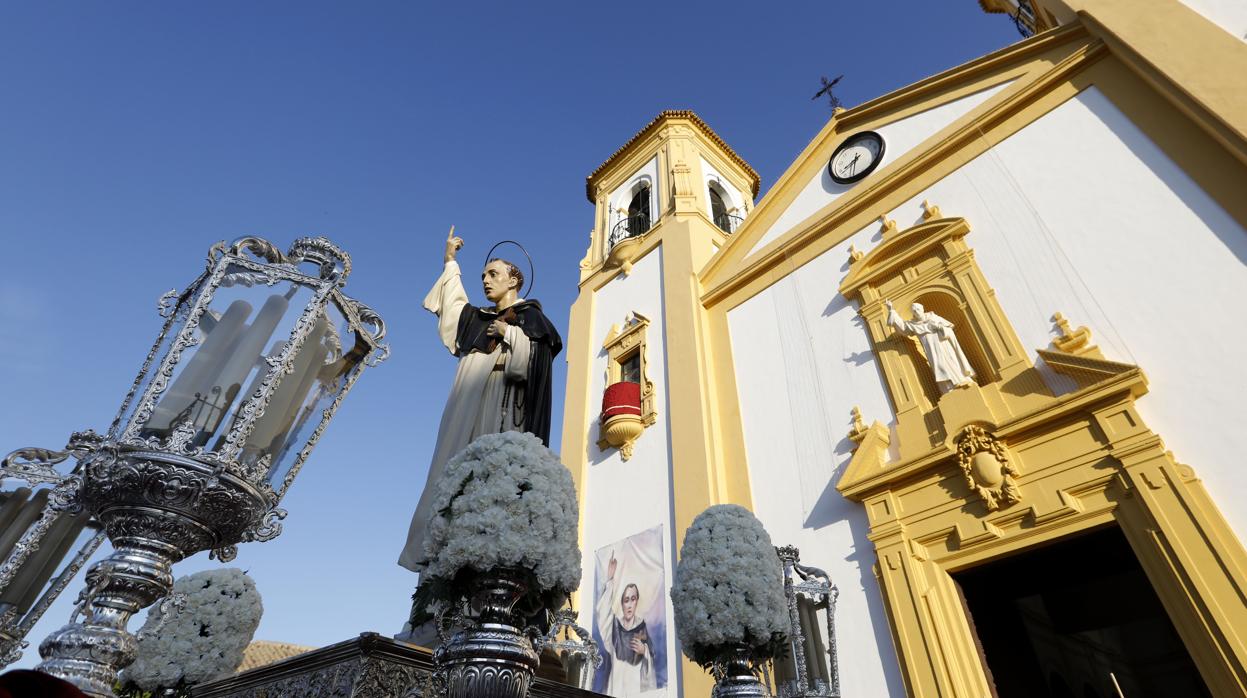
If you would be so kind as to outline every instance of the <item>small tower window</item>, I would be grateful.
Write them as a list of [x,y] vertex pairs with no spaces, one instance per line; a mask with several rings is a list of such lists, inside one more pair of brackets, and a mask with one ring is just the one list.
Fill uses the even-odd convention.
[[731,200],[716,182],[711,182],[708,186],[708,192],[711,217],[714,224],[726,233],[733,233],[741,221],[740,217],[733,214],[727,203]]
[[628,228],[631,235],[641,235],[650,228],[651,215],[650,210],[650,189],[649,185],[643,185],[633,196],[628,207]]
[[608,249],[613,247],[621,241],[645,234],[651,227],[651,190],[650,185],[646,182],[637,185],[634,189],[626,210],[621,206],[616,210],[620,217],[613,227],[608,240]]

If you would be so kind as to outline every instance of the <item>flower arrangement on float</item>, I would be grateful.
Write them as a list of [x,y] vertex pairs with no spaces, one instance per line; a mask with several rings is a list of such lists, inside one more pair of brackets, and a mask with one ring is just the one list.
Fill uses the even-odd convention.
[[241,664],[245,648],[250,644],[263,613],[262,600],[251,577],[237,567],[203,571],[180,578],[174,583],[171,598],[180,599],[182,603],[153,607],[138,637],[136,660],[120,675],[123,696],[165,696],[188,695],[191,686],[229,675]]
[[532,638],[520,629],[544,608],[551,611],[561,607],[580,583],[581,561],[578,539],[578,502],[571,474],[554,453],[531,433],[507,432],[480,436],[448,461],[434,496],[434,511],[425,540],[425,562],[415,604],[439,615],[439,628],[457,622],[465,628],[445,640],[434,656],[453,694],[455,682],[493,682],[514,687],[517,695],[524,695],[539,660]]
[[685,535],[671,593],[678,637],[685,655],[716,676],[716,696],[763,696],[766,691],[755,675],[755,666],[784,652],[789,627],[782,568],[768,533],[750,511],[739,505],[713,505],[697,516]]

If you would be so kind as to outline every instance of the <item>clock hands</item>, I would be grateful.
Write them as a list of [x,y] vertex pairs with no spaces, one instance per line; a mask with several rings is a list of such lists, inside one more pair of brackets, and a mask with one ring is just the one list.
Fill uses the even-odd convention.
[[836,183],[847,185],[864,178],[878,167],[883,159],[884,147],[883,139],[876,132],[864,131],[850,136],[836,148],[826,166],[826,171]]
[[861,152],[855,154],[851,161],[845,166],[849,170],[847,176],[852,176],[855,172],[857,162],[861,156]]

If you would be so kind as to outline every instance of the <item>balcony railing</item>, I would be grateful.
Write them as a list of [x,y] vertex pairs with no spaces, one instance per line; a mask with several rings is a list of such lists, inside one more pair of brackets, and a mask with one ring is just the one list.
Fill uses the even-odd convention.
[[714,224],[726,233],[730,234],[735,232],[743,222],[743,218],[733,214],[723,213],[714,217]]
[[649,216],[645,214],[637,214],[618,221],[613,228],[608,239],[608,247],[612,248],[620,242],[626,239],[643,235],[651,228],[651,221]]

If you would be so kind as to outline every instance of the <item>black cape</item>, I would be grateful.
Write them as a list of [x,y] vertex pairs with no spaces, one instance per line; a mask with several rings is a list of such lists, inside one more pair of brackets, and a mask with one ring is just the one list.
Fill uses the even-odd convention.
[[527,379],[523,384],[523,430],[538,436],[548,448],[552,405],[552,361],[562,350],[562,340],[557,330],[544,314],[538,300],[527,300],[512,305],[500,313],[493,309],[487,309],[465,304],[460,315],[457,332],[457,356],[462,357],[475,351],[490,353],[495,348],[496,339],[487,335],[486,331],[491,322],[500,318],[517,326],[530,339],[531,347]]

